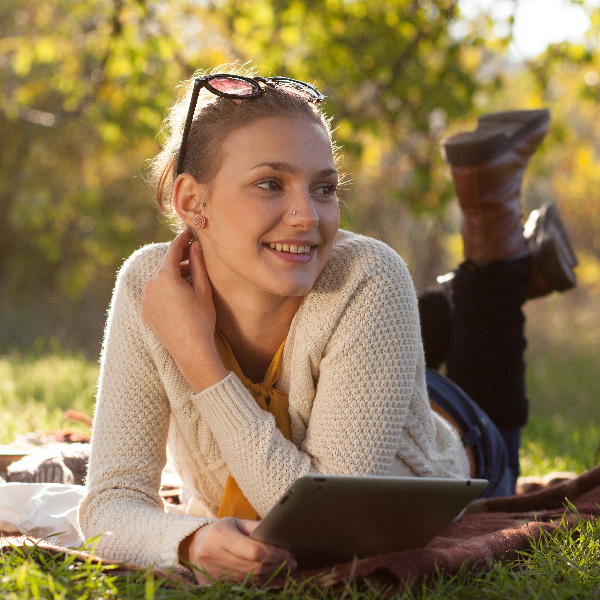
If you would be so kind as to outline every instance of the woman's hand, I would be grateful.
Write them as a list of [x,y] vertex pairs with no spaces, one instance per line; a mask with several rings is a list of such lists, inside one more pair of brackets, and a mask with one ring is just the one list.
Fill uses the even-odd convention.
[[[197,240],[190,245],[192,233],[188,229],[175,238],[144,288],[144,293],[141,299],[141,316],[169,352],[196,394],[223,379],[228,374],[218,354],[214,341],[216,315],[212,297],[212,290],[204,264],[201,245]],[[189,275],[192,281],[192,287],[183,279]],[[189,264],[184,262],[189,259]]]
[[250,572],[250,579],[257,584],[263,582],[285,563],[284,570],[297,568],[297,563],[286,550],[258,542],[248,537],[258,524],[258,521],[244,520],[231,517],[225,517],[202,527],[194,533],[190,541],[184,539],[180,556],[186,561],[197,567],[194,572],[197,581],[201,586],[210,584],[215,580],[227,580],[244,581]]

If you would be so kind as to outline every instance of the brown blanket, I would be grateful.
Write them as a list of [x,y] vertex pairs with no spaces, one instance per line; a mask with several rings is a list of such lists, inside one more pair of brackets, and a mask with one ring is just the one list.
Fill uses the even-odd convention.
[[[339,565],[325,574],[319,574],[319,570],[298,572],[293,577],[300,581],[314,576],[323,585],[337,585],[359,577],[375,588],[392,585],[391,593],[397,591],[406,584],[419,584],[423,579],[439,570],[448,575],[456,574],[463,565],[470,569],[488,571],[495,560],[517,558],[517,552],[531,548],[531,539],[538,539],[543,533],[559,527],[566,510],[566,499],[574,505],[580,515],[566,515],[567,524],[577,518],[587,519],[600,516],[600,465],[576,478],[557,486],[522,495],[476,501],[470,505],[462,518],[450,525],[423,549],[389,554]],[[273,582],[274,586],[283,586],[285,581],[281,578]]]
[[[579,516],[567,515],[564,521],[571,522],[577,518],[588,519],[600,516],[600,465],[576,478],[561,485],[522,495],[477,501],[471,504],[462,518],[449,526],[423,549],[390,554],[352,562],[325,569],[297,572],[293,576],[298,582],[315,577],[317,583],[323,586],[335,586],[359,578],[375,588],[392,585],[391,593],[408,584],[418,584],[425,578],[439,570],[448,575],[456,574],[463,565],[470,569],[481,571],[489,570],[492,563],[501,559],[515,559],[518,551],[530,549],[530,541],[560,526],[562,517],[565,513],[567,499],[576,509]],[[8,545],[23,544],[27,538],[20,536],[2,540],[0,552],[6,551]],[[286,581],[284,577],[271,581],[269,587],[283,587]],[[171,581],[186,581],[185,576],[171,575]],[[124,570],[134,570],[136,565],[124,565]],[[158,576],[163,577],[167,574],[159,571]],[[53,548],[54,552],[61,550]]]

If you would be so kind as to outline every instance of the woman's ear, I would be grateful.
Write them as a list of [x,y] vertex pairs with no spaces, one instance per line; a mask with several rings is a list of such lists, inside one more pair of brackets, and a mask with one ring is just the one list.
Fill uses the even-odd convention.
[[187,173],[182,173],[175,182],[173,192],[173,207],[182,221],[193,228],[197,227],[194,221],[196,217],[196,224],[199,217],[203,216],[205,203],[208,196],[208,186],[198,183],[193,176]]

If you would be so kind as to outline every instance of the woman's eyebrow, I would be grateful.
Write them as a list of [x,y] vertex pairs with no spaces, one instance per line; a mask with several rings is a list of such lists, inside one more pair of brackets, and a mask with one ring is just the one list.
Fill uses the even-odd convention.
[[[264,162],[254,166],[251,170],[253,170],[264,167],[269,167],[276,171],[286,172],[291,173],[297,173],[300,169],[294,166],[289,163],[283,162]],[[327,168],[318,172],[317,175],[319,177],[325,177],[331,175],[338,175],[338,171],[334,168]]]

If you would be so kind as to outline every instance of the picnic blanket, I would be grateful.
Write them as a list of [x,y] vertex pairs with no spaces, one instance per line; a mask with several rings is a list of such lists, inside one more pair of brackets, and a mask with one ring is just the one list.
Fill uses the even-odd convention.
[[[389,593],[394,593],[406,585],[418,585],[427,577],[441,571],[447,575],[454,575],[465,565],[469,570],[488,571],[495,561],[516,559],[519,551],[530,549],[532,539],[536,539],[564,524],[572,524],[578,519],[590,519],[600,516],[600,465],[568,482],[527,494],[480,500],[472,503],[461,518],[447,527],[423,549],[389,554],[339,565],[325,574],[322,569],[295,573],[294,578],[300,581],[314,576],[321,585],[336,585],[359,578],[377,590],[387,586]],[[276,586],[283,586],[285,581],[281,578],[271,583]],[[567,510],[567,501],[575,508]]]
[[[455,575],[464,564],[469,570],[488,571],[495,561],[515,559],[518,551],[530,549],[531,539],[539,539],[545,533],[580,519],[592,519],[600,516],[600,465],[593,469],[570,481],[542,490],[521,495],[475,501],[461,518],[449,526],[423,549],[389,554],[367,559],[358,560],[329,568],[297,572],[292,577],[298,581],[312,579],[321,586],[338,586],[354,580],[359,580],[376,589],[387,587],[388,593],[394,593],[406,585],[418,585],[426,577],[441,571],[447,575]],[[0,552],[9,551],[11,546],[36,542],[30,538],[18,536],[1,540]],[[185,575],[175,574],[169,575],[163,571],[157,571],[157,576],[180,582],[186,581]],[[269,588],[284,587],[286,579],[282,577],[269,582]],[[125,570],[134,570],[139,567],[129,564],[124,566]],[[51,547],[52,552],[66,551],[66,549]],[[81,559],[85,560],[88,556],[81,553]],[[567,510],[567,501],[573,506]],[[104,560],[105,564],[115,564]]]

